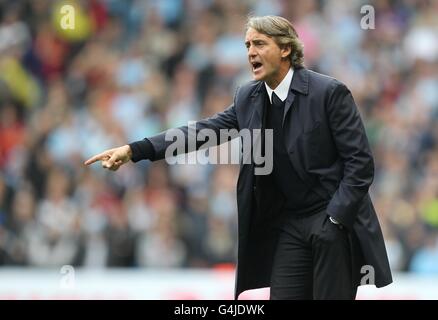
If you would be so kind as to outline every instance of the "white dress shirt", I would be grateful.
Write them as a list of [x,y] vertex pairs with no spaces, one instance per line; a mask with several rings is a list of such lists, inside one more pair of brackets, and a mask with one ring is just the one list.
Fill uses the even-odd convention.
[[277,87],[273,90],[265,83],[266,90],[267,90],[270,101],[272,104],[272,92],[275,92],[277,96],[282,100],[280,101],[285,101],[288,95],[290,86],[293,76],[293,70],[291,67],[288,72],[284,78]]

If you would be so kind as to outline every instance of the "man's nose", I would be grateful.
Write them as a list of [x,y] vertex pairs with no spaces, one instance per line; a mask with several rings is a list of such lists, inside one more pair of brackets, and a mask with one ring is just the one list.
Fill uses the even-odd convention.
[[248,57],[252,58],[253,57],[256,55],[256,52],[253,46],[249,46],[248,51]]

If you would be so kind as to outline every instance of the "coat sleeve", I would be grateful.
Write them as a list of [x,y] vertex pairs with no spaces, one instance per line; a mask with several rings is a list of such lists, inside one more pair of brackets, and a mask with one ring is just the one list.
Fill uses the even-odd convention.
[[234,102],[227,109],[222,112],[218,113],[211,117],[198,121],[194,121],[185,126],[169,129],[156,135],[130,144],[133,151],[133,161],[136,162],[143,159],[148,159],[152,161],[163,159],[170,154],[166,154],[166,150],[172,150],[172,156],[210,147],[221,144],[237,136],[239,129]]
[[327,214],[331,216],[348,228],[352,228],[362,199],[367,195],[374,176],[374,163],[372,154],[366,134],[365,129],[358,110],[351,93],[345,85],[335,80],[333,89],[327,104],[327,113],[330,127],[340,159],[343,164],[343,176],[338,187],[333,196],[327,208]]

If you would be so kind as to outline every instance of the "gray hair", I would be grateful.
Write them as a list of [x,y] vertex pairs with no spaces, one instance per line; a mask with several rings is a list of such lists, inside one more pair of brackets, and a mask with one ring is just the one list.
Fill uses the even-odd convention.
[[246,29],[251,28],[270,37],[272,37],[279,47],[286,47],[290,46],[291,50],[291,54],[289,56],[291,65],[295,68],[304,66],[304,48],[303,44],[300,40],[296,31],[291,23],[285,18],[278,16],[265,16],[257,17],[253,16],[248,18],[246,25]]

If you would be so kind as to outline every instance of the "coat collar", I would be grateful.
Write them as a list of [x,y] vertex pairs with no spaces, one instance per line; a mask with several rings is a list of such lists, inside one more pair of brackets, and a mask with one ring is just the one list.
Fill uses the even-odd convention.
[[294,69],[294,74],[291,85],[290,90],[298,92],[304,95],[307,95],[308,93],[309,88],[308,83],[308,77],[309,79],[308,71],[306,68],[302,67]]
[[[295,91],[302,94],[307,95],[308,93],[309,88],[308,83],[308,71],[305,67],[301,67],[299,68],[295,68],[294,71],[292,81],[290,87],[290,91]],[[264,90],[265,90],[263,81],[259,81],[251,96],[253,97],[259,95],[263,89]]]
[[[305,67],[295,68],[289,91],[289,94],[286,100],[284,111],[283,122],[287,113],[290,109],[294,101],[295,97],[295,93],[306,95],[308,94],[309,88],[308,82],[309,80],[308,70]],[[256,85],[256,87],[251,95],[253,102],[255,111],[254,115],[255,117],[253,120],[258,122],[251,124],[256,127],[261,127],[261,121],[263,112],[264,100],[265,94],[260,93],[267,93],[263,81],[259,81]]]

